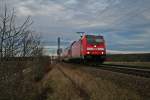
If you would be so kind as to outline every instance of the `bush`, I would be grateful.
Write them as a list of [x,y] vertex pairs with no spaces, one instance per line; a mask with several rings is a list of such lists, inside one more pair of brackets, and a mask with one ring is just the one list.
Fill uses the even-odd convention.
[[49,57],[39,57],[35,59],[33,66],[33,70],[31,71],[33,71],[33,75],[35,80],[38,81],[41,79],[42,79],[42,78],[45,74],[45,73],[49,71],[50,69],[48,65],[49,65]]
[[35,57],[37,58],[32,58],[34,60],[30,61],[32,59],[30,57],[28,61],[27,58],[23,59],[20,61],[15,61],[15,57],[13,62],[12,58],[10,61],[4,61],[0,63],[0,100],[37,100],[38,96],[39,97],[41,89],[40,91],[37,86],[38,85],[34,85],[36,84],[35,78],[37,80],[41,80],[47,71],[49,62],[49,58],[47,57]]

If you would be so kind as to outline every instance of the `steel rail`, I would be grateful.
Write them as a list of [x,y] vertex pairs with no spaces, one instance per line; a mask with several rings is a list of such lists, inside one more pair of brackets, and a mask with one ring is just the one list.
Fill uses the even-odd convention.
[[102,65],[96,64],[92,64],[94,65],[90,65],[88,66],[93,66],[98,69],[110,70],[111,71],[118,72],[122,73],[129,74],[137,76],[145,77],[146,78],[150,78],[150,69],[140,68],[131,67],[127,66],[120,66],[116,65],[115,67],[115,65],[111,65],[101,64]]

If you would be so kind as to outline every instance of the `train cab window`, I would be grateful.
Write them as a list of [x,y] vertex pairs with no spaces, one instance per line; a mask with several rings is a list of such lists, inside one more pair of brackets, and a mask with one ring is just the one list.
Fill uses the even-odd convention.
[[86,38],[87,38],[87,42],[90,44],[96,44],[103,43],[104,42],[103,37],[99,36],[97,36],[87,35]]

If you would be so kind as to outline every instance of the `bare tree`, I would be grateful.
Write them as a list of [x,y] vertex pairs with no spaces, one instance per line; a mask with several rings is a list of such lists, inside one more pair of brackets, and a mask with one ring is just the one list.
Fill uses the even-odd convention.
[[32,33],[29,29],[32,24],[32,21],[30,17],[27,17],[23,23],[24,24],[19,25],[18,27],[15,22],[16,18],[16,16],[14,10],[14,8],[12,12],[13,13],[9,13],[6,6],[5,7],[4,12],[0,18],[0,59],[10,57],[21,56],[25,57],[28,56],[34,56],[40,53],[41,53],[40,44],[40,39]]

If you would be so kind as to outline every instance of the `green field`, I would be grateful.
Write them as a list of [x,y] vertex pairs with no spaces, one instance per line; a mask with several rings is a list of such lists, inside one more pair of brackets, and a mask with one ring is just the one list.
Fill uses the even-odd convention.
[[109,58],[109,61],[117,62],[121,62],[119,61],[124,62],[150,62],[150,53],[144,53],[140,54],[107,54],[106,58],[107,57],[108,60]]
[[125,62],[121,61],[123,62],[106,62],[103,64],[110,64],[114,65],[112,64],[117,65],[123,65],[131,67],[145,68],[150,68],[150,62]]

